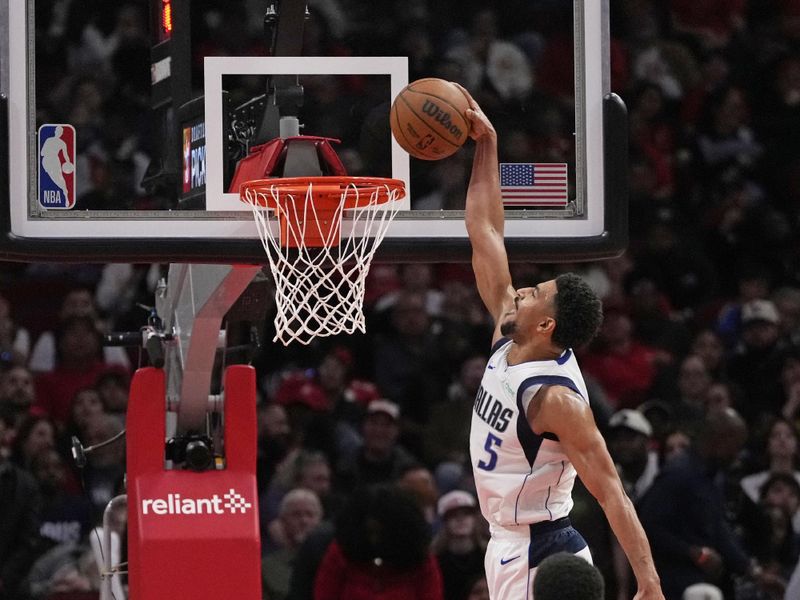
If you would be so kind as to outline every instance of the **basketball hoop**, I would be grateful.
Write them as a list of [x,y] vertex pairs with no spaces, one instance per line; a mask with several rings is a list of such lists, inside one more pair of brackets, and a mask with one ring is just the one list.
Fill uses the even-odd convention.
[[[275,318],[276,335],[273,340],[288,345],[292,340],[308,345],[313,338],[365,330],[363,307],[365,281],[372,259],[399,207],[397,201],[405,196],[404,182],[395,179],[362,177],[332,176],[263,179],[245,182],[240,187],[240,200],[249,205],[275,281],[277,314]],[[343,220],[345,210],[348,218]]]

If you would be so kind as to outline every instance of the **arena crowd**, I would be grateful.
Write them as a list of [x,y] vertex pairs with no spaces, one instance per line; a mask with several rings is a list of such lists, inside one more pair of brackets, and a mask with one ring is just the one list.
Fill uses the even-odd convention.
[[[569,270],[581,274],[604,300],[605,321],[598,339],[578,351],[597,421],[649,537],[667,599],[800,600],[800,85],[800,3],[796,0],[612,0],[611,86],[628,105],[630,129],[630,245],[619,258],[591,263],[512,264],[516,284],[532,284]],[[482,566],[487,529],[477,509],[468,453],[468,431],[473,403],[489,350],[492,324],[478,297],[469,264],[374,265],[366,289],[367,334],[322,340],[308,348],[263,346],[253,360],[258,372],[258,478],[265,600],[397,599],[488,600]],[[103,264],[3,264],[0,277],[0,600],[96,598],[99,580],[89,539],[109,499],[123,492],[124,443],[92,453],[84,470],[77,470],[68,453],[71,435],[89,445],[108,439],[124,427],[130,376],[148,358],[135,349],[103,348],[102,332],[135,330],[145,324],[154,288],[166,265]],[[467,87],[497,125],[502,162],[574,162],[571,0],[508,0],[502,10],[474,1],[311,0],[304,45],[305,55],[384,55],[387,47],[409,55],[410,78],[441,76]],[[149,208],[160,202],[138,184],[150,161],[148,4],[141,1],[39,0],[36,17],[38,64],[39,122],[71,123],[79,128],[80,208]],[[255,0],[193,1],[193,30],[206,55],[263,54],[263,3]],[[631,599],[633,579],[598,505],[578,483],[572,521],[588,540],[609,600]],[[462,209],[472,157],[469,146],[447,160],[413,164],[416,208]],[[358,89],[328,95],[315,112],[335,126]],[[355,141],[344,162],[357,175],[365,162]],[[264,322],[263,339],[270,341],[274,306]],[[743,577],[754,563],[771,577]]]

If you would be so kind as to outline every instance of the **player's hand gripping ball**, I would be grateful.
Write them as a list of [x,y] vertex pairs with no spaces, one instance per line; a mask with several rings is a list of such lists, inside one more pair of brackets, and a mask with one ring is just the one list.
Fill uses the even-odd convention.
[[402,148],[412,156],[425,160],[437,160],[450,156],[460,148],[469,136],[470,125],[465,113],[469,106],[468,100],[460,89],[450,82],[436,78],[427,78],[414,81],[400,91],[392,105],[390,113],[390,124],[393,135]]

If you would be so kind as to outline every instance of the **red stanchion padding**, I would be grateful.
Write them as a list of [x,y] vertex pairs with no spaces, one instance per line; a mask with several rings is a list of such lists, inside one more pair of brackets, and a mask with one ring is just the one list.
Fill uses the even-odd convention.
[[256,447],[255,370],[250,366],[238,365],[227,368],[225,375],[225,469],[199,472],[165,469],[165,383],[163,370],[146,368],[137,371],[132,381],[126,425],[128,507],[129,597],[135,600],[161,600],[184,598],[195,600],[261,600],[260,547],[257,494],[255,477]]

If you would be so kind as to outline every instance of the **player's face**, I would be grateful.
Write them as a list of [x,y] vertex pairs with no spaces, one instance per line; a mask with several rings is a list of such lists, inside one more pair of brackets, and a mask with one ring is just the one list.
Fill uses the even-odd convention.
[[530,335],[538,331],[552,330],[554,323],[554,300],[557,290],[555,280],[550,280],[531,287],[518,289],[513,306],[504,316],[501,326],[501,334],[513,337],[518,334]]

